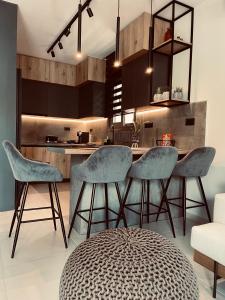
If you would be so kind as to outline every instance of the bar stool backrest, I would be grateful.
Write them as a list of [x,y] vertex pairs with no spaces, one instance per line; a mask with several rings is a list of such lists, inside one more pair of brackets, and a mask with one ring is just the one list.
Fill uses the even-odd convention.
[[173,174],[174,176],[189,177],[199,177],[206,176],[210,167],[215,156],[216,151],[215,148],[211,147],[200,147],[195,149],[186,155],[183,159],[178,162],[174,170]]
[[81,168],[86,174],[87,182],[94,183],[110,183],[124,181],[127,175],[127,173],[132,163],[132,152],[130,148],[126,146],[103,146],[96,150],[81,166],[83,167]]
[[173,170],[177,161],[178,155],[176,148],[172,147],[154,147],[141,156],[142,157],[133,163],[128,175],[133,178],[149,180],[154,180],[166,179],[170,177]]

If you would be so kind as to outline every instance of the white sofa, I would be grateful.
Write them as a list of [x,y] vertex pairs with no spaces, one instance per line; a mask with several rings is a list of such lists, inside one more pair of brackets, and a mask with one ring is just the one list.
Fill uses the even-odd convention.
[[217,194],[215,197],[214,209],[213,222],[211,223],[198,226],[194,226],[192,229],[191,240],[191,246],[196,250],[201,253],[210,258],[214,261],[214,280],[213,297],[216,298],[216,289],[218,274],[218,264],[225,266],[225,193],[221,194]]

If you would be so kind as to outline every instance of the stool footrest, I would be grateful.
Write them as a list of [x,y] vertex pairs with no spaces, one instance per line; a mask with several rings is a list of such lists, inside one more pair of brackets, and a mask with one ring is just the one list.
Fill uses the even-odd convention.
[[[79,210],[77,213],[78,216],[87,223],[88,223],[88,221],[85,217],[81,215],[81,213],[88,212],[91,210],[89,209],[85,209],[83,210]],[[90,223],[92,224],[97,224],[106,223],[106,220],[101,220],[103,221],[96,221]],[[101,207],[97,208],[93,208],[93,211],[104,210],[105,210],[105,207]],[[108,208],[108,210],[118,216],[119,214],[110,208]],[[117,220],[117,219],[109,219],[108,222],[118,221]]]
[[[141,205],[141,203],[139,202],[135,203],[129,203],[125,205],[125,208],[139,215],[142,213],[140,212],[139,212],[129,207],[132,206]],[[143,214],[143,216],[157,215],[158,213],[159,212],[154,212],[147,214]],[[160,213],[164,213],[168,212],[168,210],[164,208],[161,208],[161,212]],[[149,203],[149,206],[153,206],[159,208],[159,206],[153,203]],[[146,202],[143,203],[148,205],[148,203]]]
[[[28,220],[21,221],[21,223],[30,223],[34,222],[47,221],[53,220],[53,218],[44,218],[40,219],[36,219]],[[55,219],[59,219],[59,217],[55,217]]]

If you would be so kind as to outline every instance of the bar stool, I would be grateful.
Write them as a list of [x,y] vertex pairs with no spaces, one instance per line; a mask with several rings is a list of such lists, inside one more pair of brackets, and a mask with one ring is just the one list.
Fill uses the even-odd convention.
[[[103,146],[94,152],[88,159],[78,166],[73,169],[72,170],[74,178],[82,182],[82,186],[71,222],[68,238],[69,238],[77,215],[84,220],[88,225],[86,238],[88,239],[90,237],[91,229],[92,224],[106,223],[106,228],[109,229],[109,222],[115,221],[118,219],[109,219],[109,211],[117,215],[119,214],[113,210],[109,208],[108,193],[108,184],[114,182],[117,193],[119,204],[120,206],[122,202],[121,194],[118,183],[124,181],[127,175],[127,173],[132,163],[132,152],[130,148],[125,146]],[[90,208],[85,210],[79,210],[84,190],[87,183],[92,184],[92,193],[90,201]],[[100,184],[104,184],[105,198],[105,206],[100,208],[94,208],[96,186]],[[105,209],[105,220],[96,222],[93,222],[92,219],[93,211]],[[85,212],[89,212],[89,218],[88,220],[81,215]],[[127,227],[126,219],[123,213],[122,216],[124,222],[124,226]]]
[[[149,216],[158,214],[155,212],[150,212],[150,206],[159,207],[159,206],[155,204],[150,202],[150,182],[153,180],[157,180],[161,182],[162,190],[162,197],[166,204],[167,208],[162,208],[162,213],[168,212],[170,223],[174,238],[175,236],[175,232],[169,205],[167,200],[166,195],[170,182],[170,178],[178,157],[177,149],[173,147],[154,147],[147,152],[139,159],[133,163],[131,168],[128,174],[129,180],[124,199],[120,209],[119,215],[116,226],[118,226],[122,215],[124,214],[124,208],[125,208],[139,215],[140,219],[139,225],[141,229],[143,225],[143,217],[146,216],[147,217],[147,221],[149,224]],[[128,195],[134,179],[141,181],[141,202],[133,203],[126,204]],[[140,205],[140,210],[138,211],[130,207],[136,205]],[[148,212],[144,213],[144,207],[145,203],[147,207],[147,211]],[[165,188],[163,184],[162,184],[165,179],[166,183]]]
[[[216,151],[213,147],[199,147],[187,154],[184,158],[177,162],[177,163],[171,176],[180,177],[182,181],[182,193],[181,197],[168,199],[169,203],[182,209],[183,221],[183,234],[186,235],[186,210],[192,208],[205,206],[209,222],[211,222],[211,218],[204,190],[202,182],[201,177],[206,176],[214,158]],[[198,182],[203,201],[204,202],[200,202],[186,197],[186,186],[188,178],[196,178]],[[162,199],[160,207],[158,212],[157,219],[158,221],[159,214],[163,204],[164,200]],[[176,200],[182,199],[182,204],[180,205],[172,201]],[[187,207],[187,200],[191,202],[197,205],[192,205]]]
[[[22,183],[22,189],[17,201],[9,233],[9,237],[11,237],[12,232],[16,218],[18,220],[15,234],[11,258],[14,258],[16,247],[20,229],[21,223],[26,223],[44,221],[53,220],[54,228],[56,231],[56,219],[60,219],[61,227],[65,245],[67,249],[67,242],[64,225],[58,193],[56,183],[62,181],[63,177],[61,173],[55,167],[48,164],[30,160],[23,157],[22,155],[11,142],[5,140],[2,144],[8,158],[15,180],[16,180]],[[50,199],[51,206],[47,207],[29,208],[26,209],[25,206],[29,185],[35,182],[46,183],[48,184]],[[24,211],[40,210],[43,209],[51,209],[52,213],[52,218],[33,219],[31,220],[22,221]],[[58,211],[55,209],[52,190],[52,186],[54,191]]]

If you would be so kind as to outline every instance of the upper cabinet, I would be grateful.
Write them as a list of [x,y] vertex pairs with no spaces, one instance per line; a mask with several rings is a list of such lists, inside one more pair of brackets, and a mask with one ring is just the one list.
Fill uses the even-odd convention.
[[100,82],[95,82],[91,81],[79,87],[79,116],[80,118],[93,117],[104,117],[105,115],[105,84]]
[[[149,48],[149,37],[150,17],[150,13],[145,12],[142,14],[123,29],[120,33],[120,59],[123,63],[123,64],[128,62],[139,56],[143,55],[144,53],[148,52]],[[156,23],[156,27],[155,44],[159,44],[163,41],[165,32],[166,32],[167,24],[160,21]]]
[[66,64],[39,58],[18,54],[17,57],[17,68],[20,68],[22,73],[22,78],[27,79],[46,82],[59,84],[71,86],[75,86],[75,65]]
[[77,65],[76,66],[76,75],[75,86],[79,86],[90,81],[105,83],[106,69],[106,61],[101,59],[91,57],[87,57],[86,59]]

